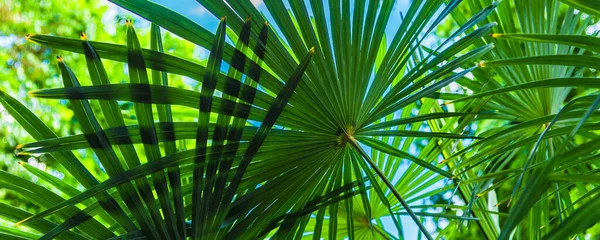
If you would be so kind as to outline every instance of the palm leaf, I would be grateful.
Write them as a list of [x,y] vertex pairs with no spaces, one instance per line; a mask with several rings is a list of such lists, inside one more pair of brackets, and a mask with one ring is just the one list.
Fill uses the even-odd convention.
[[[439,156],[449,157],[452,145],[464,139],[480,139],[462,131],[484,104],[477,101],[465,105],[463,113],[447,113],[432,98],[449,97],[444,89],[453,82],[464,80],[472,72],[483,71],[474,63],[491,52],[493,45],[481,41],[496,27],[496,23],[477,24],[493,13],[497,2],[483,9],[450,35],[457,41],[443,41],[431,52],[422,51],[421,44],[442,22],[459,9],[461,0],[414,1],[392,36],[385,36],[394,7],[394,1],[319,2],[292,1],[289,5],[275,1],[264,2],[272,21],[267,24],[265,17],[248,1],[198,1],[222,21],[214,34],[172,10],[152,2],[114,0],[116,4],[152,22],[150,50],[141,47],[131,23],[127,22],[127,45],[122,45],[39,35],[28,35],[29,41],[72,52],[85,54],[93,86],[80,86],[74,74],[61,62],[66,87],[30,92],[33,97],[69,100],[84,134],[62,137],[35,138],[38,142],[20,145],[21,154],[51,153],[58,154],[78,149],[92,149],[108,173],[109,179],[97,185],[90,184],[81,192],[69,190],[71,198],[44,208],[42,212],[26,218],[24,223],[32,224],[52,215],[64,215],[80,203],[116,188],[115,196],[123,200],[132,218],[110,214],[127,233],[118,237],[179,238],[301,238],[310,233],[313,237],[388,238],[403,238],[401,214],[409,214],[424,236],[433,238],[422,223],[424,218],[445,217],[460,220],[488,219],[485,215],[473,217],[469,211],[463,216],[412,211],[410,205],[449,189],[428,190],[428,186],[457,177],[454,163],[437,163]],[[159,26],[211,52],[206,63],[174,57],[162,51]],[[83,229],[80,219],[103,217],[106,207],[88,206],[44,234],[50,237],[72,228]],[[127,63],[130,84],[111,84],[99,58]],[[199,92],[169,86],[166,73],[190,77],[201,83]],[[421,152],[414,154],[407,149],[418,140],[427,141]],[[97,118],[89,100],[98,100],[104,118]],[[133,111],[121,111],[118,101],[133,103]],[[382,225],[381,218],[391,217],[396,231]],[[403,159],[410,161],[405,173],[398,171]],[[125,220],[139,224],[142,230],[127,227]],[[19,121],[32,131],[39,131],[26,120]],[[468,209],[483,209],[471,201]],[[152,85],[149,80],[146,67],[152,70]],[[192,113],[179,116],[174,109]],[[140,144],[144,151],[136,151],[135,144]],[[470,201],[470,195],[462,194],[463,200]],[[128,114],[135,116],[134,121],[126,120]],[[410,114],[414,107],[420,116]],[[156,105],[158,122],[152,108]]]

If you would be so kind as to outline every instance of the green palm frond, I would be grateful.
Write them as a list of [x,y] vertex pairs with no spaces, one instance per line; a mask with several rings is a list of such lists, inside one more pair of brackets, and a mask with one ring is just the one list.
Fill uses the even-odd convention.
[[[84,187],[65,186],[54,178],[23,163],[25,169],[57,189],[58,195],[31,181],[0,171],[1,185],[24,196],[44,210],[36,214],[0,204],[2,218],[32,229],[32,235],[18,229],[0,228],[2,235],[67,239],[103,239],[112,237],[166,239],[251,239],[258,238],[289,239],[312,238],[389,239],[404,238],[405,226],[417,226],[422,236],[432,239],[423,219],[445,218],[459,226],[473,227],[487,239],[509,238],[511,234],[531,239],[573,236],[595,222],[584,214],[597,205],[595,160],[597,155],[598,100],[596,79],[582,69],[597,68],[598,38],[583,34],[592,20],[583,13],[598,14],[595,1],[555,0],[505,1],[500,3],[489,0],[413,0],[392,35],[386,35],[395,1],[264,1],[267,12],[259,12],[250,1],[198,1],[221,22],[214,33],[164,6],[148,1],[110,1],[151,22],[150,46],[141,46],[132,24],[127,22],[125,45],[98,42],[34,34],[28,36],[28,41],[85,56],[89,73],[75,73],[59,58],[64,87],[32,91],[31,97],[68,100],[82,133],[60,137],[16,99],[0,91],[0,103],[37,142],[19,144],[19,155],[48,154]],[[164,52],[161,28],[211,52],[207,61],[186,60]],[[100,182],[71,152],[82,149],[92,150],[108,177]],[[450,18],[459,25],[433,48],[423,47],[425,39]],[[109,78],[102,61],[126,62],[129,81],[123,84]],[[168,74],[190,77],[200,83],[199,92],[170,85]],[[461,200],[441,207],[427,200],[448,192]],[[464,131],[476,122],[493,125],[477,132]],[[456,81],[466,92],[452,94],[445,90]],[[77,78],[90,77],[91,85],[82,86]],[[126,110],[121,109],[124,102],[133,106]]]
[[[585,35],[585,29],[591,19],[558,1],[544,0],[508,1],[500,5],[497,12],[489,15],[488,19],[499,23],[498,33],[494,33],[489,41],[494,41],[496,48],[485,56],[480,68],[473,72],[475,82],[458,81],[476,94],[449,101],[456,103],[464,101],[479,101],[486,96],[490,99],[484,108],[494,112],[485,118],[506,119],[499,127],[479,134],[484,138],[458,151],[447,161],[456,161],[461,169],[460,179],[469,179],[465,187],[473,189],[482,205],[497,202],[498,209],[510,213],[503,223],[499,238],[506,239],[513,237],[561,239],[580,232],[591,225],[573,217],[583,225],[568,231],[563,227],[576,225],[569,217],[574,211],[575,204],[591,196],[582,184],[574,182],[558,182],[549,180],[549,175],[565,172],[587,175],[595,171],[590,165],[561,165],[570,161],[591,163],[589,156],[596,153],[589,148],[596,136],[593,132],[597,123],[597,97],[594,93],[596,78],[585,76],[584,68],[596,68],[588,51],[595,51],[597,38]],[[474,10],[483,8],[487,1],[468,1]],[[493,191],[498,199],[485,197]],[[476,216],[485,215],[481,210],[474,210]],[[571,191],[572,186],[578,189],[576,194]],[[513,12],[517,13],[516,18],[510,17]],[[571,5],[574,1],[564,1]],[[558,230],[553,230],[555,226],[560,226]]]
[[567,4],[572,7],[580,10],[589,14],[595,15],[598,16],[600,15],[600,1],[596,0],[561,0],[562,2]]

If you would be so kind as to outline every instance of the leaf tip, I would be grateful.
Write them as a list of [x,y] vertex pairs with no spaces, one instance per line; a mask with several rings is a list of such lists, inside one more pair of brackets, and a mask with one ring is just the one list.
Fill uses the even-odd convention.
[[226,20],[226,16],[222,16],[220,19],[221,23],[222,22]]
[[497,38],[502,36],[503,35],[498,33],[494,33],[490,36],[492,36],[492,38]]
[[269,25],[268,21],[265,21],[264,24],[266,27],[269,27]]
[[30,41],[30,38],[34,35],[32,34],[26,34],[25,39],[26,37],[26,40]]
[[32,219],[33,216],[31,216],[29,217],[24,219],[16,223],[15,222],[15,227],[17,227],[23,224],[31,219]]
[[63,56],[56,56],[58,63],[63,63],[64,61],[65,60],[61,57]]
[[483,68],[486,67],[486,62],[483,60],[479,62],[478,65],[478,66]]
[[81,40],[86,41],[87,39],[87,34],[86,36],[85,32],[81,32],[80,35]]
[[28,92],[28,96],[33,97],[37,96],[36,95],[36,90],[32,90]]
[[25,164],[23,161],[19,161],[18,163],[21,167],[22,166]]
[[314,54],[315,50],[315,47],[314,46],[309,50],[310,54]]
[[125,25],[128,27],[132,27],[133,25],[133,20],[126,19],[125,21]]
[[27,156],[32,154],[30,152],[17,150],[16,153],[17,156]]
[[252,16],[250,16],[245,19],[245,23],[248,23],[252,20]]

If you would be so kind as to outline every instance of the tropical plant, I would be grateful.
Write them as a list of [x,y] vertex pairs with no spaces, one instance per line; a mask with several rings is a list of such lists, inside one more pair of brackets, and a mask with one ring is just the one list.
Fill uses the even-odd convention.
[[[18,145],[18,155],[46,154],[66,169],[65,177],[74,179],[82,186],[71,186],[41,170],[22,162],[24,169],[55,188],[51,190],[24,178],[0,171],[0,184],[45,209],[35,214],[7,204],[0,204],[0,216],[22,227],[0,227],[0,237],[81,239],[96,238],[210,239],[303,238],[401,239],[412,224],[426,238],[433,239],[423,219],[452,219],[460,230],[467,226],[485,239],[509,238],[515,228],[514,236],[532,238],[562,238],[582,232],[599,218],[582,216],[596,205],[595,191],[596,125],[600,96],[584,88],[598,87],[585,68],[595,68],[596,38],[581,35],[592,20],[554,0],[543,0],[492,2],[487,0],[412,0],[393,36],[385,35],[395,1],[264,1],[268,13],[263,15],[248,1],[198,1],[221,21],[214,34],[170,9],[149,1],[111,0],[118,5],[152,22],[149,48],[142,47],[130,20],[126,24],[126,45],[89,41],[83,32],[78,40],[47,35],[28,34],[29,42],[84,55],[89,74],[73,72],[62,57],[57,58],[64,87],[31,91],[32,98],[67,99],[82,133],[61,137],[16,99],[0,91],[0,104],[37,141]],[[171,55],[164,52],[161,28],[210,51],[209,60],[200,62]],[[79,162],[73,151],[90,148],[107,176],[102,181]],[[422,44],[443,21],[455,21],[458,26],[432,49]],[[103,63],[107,60],[127,63],[128,83],[110,79]],[[171,85],[167,73],[185,76],[200,82],[200,92]],[[580,1],[564,1],[593,15],[595,5]],[[449,84],[456,82],[469,91],[449,93]],[[446,194],[457,195],[459,200],[430,201]],[[580,208],[581,201],[591,198],[590,204]],[[483,128],[475,137],[474,125]],[[450,227],[439,232],[443,237]]]
[[[496,48],[484,57],[483,67],[474,71],[475,81],[458,81],[476,93],[453,101],[478,101],[485,105],[483,119],[505,120],[499,127],[488,129],[478,135],[482,139],[456,152],[447,160],[458,159],[459,178],[464,180],[461,188],[478,201],[478,206],[485,206],[491,200],[501,212],[509,213],[500,228],[482,228],[488,238],[506,239],[511,236],[532,239],[564,239],[574,234],[579,233],[595,224],[599,218],[590,216],[584,220],[581,215],[585,208],[575,210],[585,201],[594,197],[596,190],[594,184],[586,184],[588,177],[595,172],[595,127],[598,123],[596,112],[600,99],[595,91],[588,90],[596,87],[596,78],[590,76],[589,68],[598,69],[594,64],[594,49],[592,43],[598,41],[596,37],[584,36],[591,18],[556,1],[541,0],[537,1],[511,1],[499,6],[498,11],[489,15],[487,19],[500,23],[492,37]],[[488,1],[467,1],[472,10],[482,9]],[[481,218],[493,219],[492,214],[473,208],[474,215]],[[572,6],[581,7],[582,1],[563,1]],[[465,22],[461,15],[454,14],[458,22]],[[594,13],[588,8],[581,8],[587,12]],[[582,234],[578,234],[580,240],[586,237]],[[516,18],[508,16],[516,12]],[[488,220],[479,224],[490,224]],[[495,193],[488,198],[487,193]]]

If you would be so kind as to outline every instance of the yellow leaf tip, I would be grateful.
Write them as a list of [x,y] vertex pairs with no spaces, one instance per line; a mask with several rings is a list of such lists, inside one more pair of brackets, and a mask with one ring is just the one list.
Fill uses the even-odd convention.
[[31,153],[26,151],[20,151],[15,154],[18,156],[26,156],[31,155]]
[[226,20],[226,16],[222,16],[220,19],[220,21],[225,21]]
[[484,68],[482,67],[486,67],[486,62],[483,60],[479,62],[478,66]]
[[15,148],[17,149],[21,149],[24,145],[25,144],[18,144]]
[[252,17],[250,16],[245,19],[245,23],[249,23],[252,19]]
[[25,164],[23,161],[19,161],[18,163],[21,167],[22,166]]
[[125,25],[129,27],[132,27],[133,25],[133,20],[126,19],[125,22],[127,23]]
[[311,54],[314,54],[315,50],[315,47],[314,46],[309,50]]
[[[64,58],[63,60],[62,56],[58,56],[56,57],[58,62],[61,63],[65,62],[64,61]],[[31,91],[30,92],[31,94]]]
[[31,216],[29,217],[24,219],[16,223],[15,222],[15,227],[17,227],[21,225],[27,221],[28,221],[33,217]]
[[269,25],[270,24],[266,21],[265,20],[264,25],[268,27]]
[[83,41],[87,40],[87,35],[83,32],[81,32],[80,35],[81,40],[85,40]]
[[35,97],[35,92],[37,91],[34,90],[32,90],[28,92],[28,95],[31,97]]
[[492,36],[492,38],[497,38],[502,36],[503,35],[498,33],[494,33],[490,36]]

